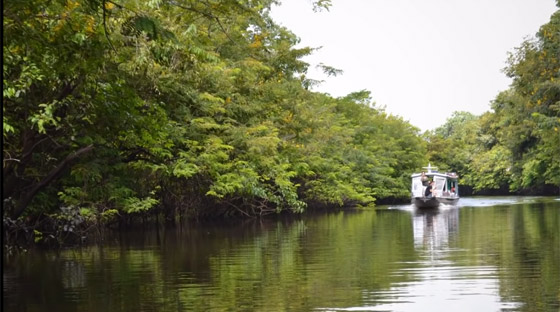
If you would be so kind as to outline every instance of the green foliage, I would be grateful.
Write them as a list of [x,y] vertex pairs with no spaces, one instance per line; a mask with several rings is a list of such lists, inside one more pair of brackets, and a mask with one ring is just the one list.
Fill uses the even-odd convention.
[[547,185],[560,186],[560,64],[558,56],[560,52],[560,10],[551,15],[550,22],[542,26],[534,39],[525,41],[515,52],[510,54],[505,72],[514,80],[510,89],[498,94],[492,105],[493,112],[479,117],[470,116],[464,113],[455,113],[446,124],[427,135],[430,160],[459,172],[463,183],[472,186],[475,191],[494,189],[509,189],[515,191],[538,189]]
[[50,215],[57,223],[57,227],[58,227],[57,231],[64,232],[73,232],[77,230],[79,226],[83,224],[85,220],[84,216],[80,212],[80,210],[73,206],[60,207],[60,211],[55,214]]
[[43,233],[37,230],[32,231],[34,232],[34,242],[37,243],[43,240]]
[[129,197],[124,200],[124,204],[122,210],[125,212],[130,214],[133,213],[145,212],[149,210],[155,206],[159,201],[156,199],[148,197],[141,199],[142,198],[133,197]]
[[[487,160],[480,147],[481,129],[479,117],[467,112],[454,112],[445,124],[431,132],[425,133],[424,136],[428,143],[428,154],[429,160],[432,164],[436,164],[440,170],[457,172],[460,178],[460,183],[473,186],[472,177],[485,170],[482,168],[476,168],[477,163],[484,164]],[[493,184],[493,181],[488,182]]]
[[100,215],[102,221],[107,222],[108,222],[114,219],[118,214],[118,210],[114,209],[110,209],[103,211]]
[[[513,57],[509,71],[517,89],[499,96],[495,102],[495,115],[479,118],[466,113],[455,113],[446,126],[421,138],[415,127],[375,106],[368,91],[360,91],[338,98],[308,90],[316,81],[305,77],[309,65],[301,59],[315,51],[311,47],[297,47],[298,37],[272,20],[268,13],[275,0],[241,1],[128,1],[114,2],[26,0],[6,2],[4,14],[3,79],[4,199],[11,203],[4,212],[13,217],[62,213],[58,207],[70,207],[88,220],[107,221],[137,213],[178,215],[254,215],[284,211],[301,212],[309,205],[368,204],[380,199],[406,199],[409,195],[410,174],[431,160],[446,169],[453,169],[477,184],[475,171],[494,178],[495,185],[479,185],[481,189],[511,183],[525,186],[558,182],[558,166],[552,165],[558,158],[558,91],[556,22],[542,27],[537,44],[528,43]],[[313,1],[315,8],[329,9],[330,1]],[[328,74],[336,75],[342,72],[325,64],[320,65]],[[483,160],[491,159],[498,167],[488,167]],[[503,134],[514,133],[514,139]]]
[[502,146],[498,145],[489,150],[473,156],[473,159],[464,178],[468,185],[473,186],[476,191],[491,189],[499,189],[499,188],[510,184],[512,176],[510,172],[511,160],[511,152]]

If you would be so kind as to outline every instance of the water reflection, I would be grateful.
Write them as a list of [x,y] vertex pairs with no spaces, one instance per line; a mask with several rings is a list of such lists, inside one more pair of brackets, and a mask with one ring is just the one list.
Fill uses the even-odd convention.
[[412,233],[414,246],[417,256],[414,261],[405,263],[402,267],[390,273],[392,282],[389,287],[382,289],[364,289],[362,295],[362,306],[327,308],[319,309],[325,311],[477,311],[499,311],[503,309],[515,309],[519,305],[514,302],[503,302],[499,295],[499,281],[497,267],[490,265],[470,265],[460,259],[467,255],[462,249],[458,247],[457,238],[459,234],[459,207],[442,207],[434,209],[419,209],[403,206],[395,209],[409,213],[412,226]]
[[62,283],[64,288],[68,289],[84,287],[86,286],[86,282],[85,269],[83,264],[79,262],[75,261],[67,261],[63,262],[60,275],[61,275]]
[[415,248],[423,248],[429,251],[435,251],[449,247],[449,241],[455,237],[458,231],[459,221],[459,209],[456,207],[446,207],[448,208],[430,209],[416,209],[413,214],[413,226],[414,242]]
[[557,311],[560,307],[560,201],[552,199],[529,203],[526,198],[470,198],[461,202],[461,207],[441,207],[435,210],[417,210],[409,205],[301,216],[297,218],[255,220],[241,224],[231,223],[190,224],[182,228],[118,232],[101,245],[55,252],[34,251],[11,258],[3,266],[3,306],[6,311],[106,311],[110,312],[133,311],[341,311]]
[[414,247],[419,255],[418,260],[391,274],[397,279],[407,277],[406,281],[393,283],[387,290],[364,291],[364,302],[370,304],[360,307],[329,309],[324,310],[367,311],[499,311],[519,308],[520,304],[516,302],[508,302],[499,297],[500,287],[498,271],[494,265],[470,265],[462,259],[467,256],[465,251],[458,247],[457,238],[459,231],[459,206],[445,206],[434,209],[415,209],[411,210],[414,243]]

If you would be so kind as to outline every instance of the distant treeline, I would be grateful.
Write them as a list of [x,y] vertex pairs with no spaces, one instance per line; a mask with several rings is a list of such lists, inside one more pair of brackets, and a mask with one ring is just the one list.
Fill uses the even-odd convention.
[[[296,48],[298,36],[273,21],[268,13],[275,0],[197,1],[130,1],[82,0],[76,1],[4,0],[3,75],[3,213],[5,226],[32,226],[39,241],[49,232],[71,232],[90,224],[104,224],[157,214],[171,220],[181,217],[255,216],[285,211],[302,212],[307,208],[367,204],[385,200],[403,200],[409,197],[410,174],[429,163],[457,172],[475,192],[491,189],[537,190],[560,185],[560,70],[560,19],[558,10],[533,39],[525,42],[509,59],[507,74],[515,79],[511,89],[499,94],[492,104],[493,111],[480,116],[456,112],[443,127],[424,134],[401,118],[389,115],[374,104],[368,91],[358,91],[339,98],[309,90],[319,82],[305,77],[309,65],[300,59],[314,52],[313,48]],[[329,8],[329,1],[314,1],[315,9]],[[340,74],[340,70],[324,65],[323,70],[330,75]]]
[[455,112],[442,127],[425,134],[429,159],[446,169],[456,170],[462,176],[461,183],[475,194],[533,194],[558,195],[560,188],[560,11],[557,10],[551,17],[550,22],[542,26],[534,38],[527,40],[509,56],[505,73],[514,80],[509,89],[500,93],[491,104],[492,111],[479,116],[464,112]]

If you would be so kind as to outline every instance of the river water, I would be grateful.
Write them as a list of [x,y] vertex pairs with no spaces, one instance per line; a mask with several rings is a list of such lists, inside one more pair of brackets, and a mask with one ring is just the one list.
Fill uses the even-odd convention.
[[274,218],[217,224],[199,223],[172,229],[137,230],[108,236],[104,244],[60,251],[31,251],[17,256],[3,257],[3,311],[431,311],[560,311],[560,199],[541,197],[473,197],[461,199],[458,206],[425,211],[406,205],[347,210],[332,213],[308,214],[292,218]]

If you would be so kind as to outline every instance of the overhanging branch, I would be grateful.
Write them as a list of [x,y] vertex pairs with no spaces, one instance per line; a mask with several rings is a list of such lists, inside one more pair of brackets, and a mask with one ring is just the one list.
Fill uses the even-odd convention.
[[13,219],[16,219],[21,216],[27,207],[31,202],[35,195],[45,187],[55,180],[66,167],[75,159],[86,153],[90,152],[94,147],[93,145],[89,145],[70,154],[61,162],[54,168],[49,172],[49,174],[36,184],[32,186],[31,190],[21,195],[20,199],[17,204],[12,216]]

